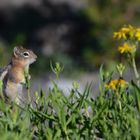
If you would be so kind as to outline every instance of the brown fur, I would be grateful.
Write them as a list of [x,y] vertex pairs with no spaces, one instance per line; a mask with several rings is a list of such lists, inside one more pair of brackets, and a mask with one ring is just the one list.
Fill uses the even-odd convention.
[[15,47],[13,51],[13,53],[10,66],[6,71],[7,73],[3,79],[3,93],[6,98],[11,101],[15,101],[19,104],[20,104],[22,97],[21,98],[23,84],[25,84],[25,77],[24,75],[25,71],[29,69],[29,65],[35,61],[36,61],[37,56],[30,50],[26,49],[22,47]]

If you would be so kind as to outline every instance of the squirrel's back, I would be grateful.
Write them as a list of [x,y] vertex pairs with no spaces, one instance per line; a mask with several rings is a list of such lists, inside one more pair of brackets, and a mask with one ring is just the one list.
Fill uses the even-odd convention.
[[3,68],[0,68],[0,80],[3,80],[6,75],[7,74],[9,69],[10,69],[11,65],[10,64],[5,67]]

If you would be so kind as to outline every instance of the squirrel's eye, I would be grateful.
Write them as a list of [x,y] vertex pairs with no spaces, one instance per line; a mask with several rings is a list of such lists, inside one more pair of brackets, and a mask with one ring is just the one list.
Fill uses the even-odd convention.
[[25,52],[23,53],[24,57],[29,57],[29,52]]

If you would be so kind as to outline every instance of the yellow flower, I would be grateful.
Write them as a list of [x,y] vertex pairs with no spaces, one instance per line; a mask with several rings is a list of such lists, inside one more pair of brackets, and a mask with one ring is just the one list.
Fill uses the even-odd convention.
[[106,89],[110,89],[117,90],[115,89],[122,87],[120,88],[124,88],[128,86],[128,82],[124,81],[126,80],[121,79],[117,80],[117,79],[113,80],[112,80],[106,85],[105,86]]
[[123,27],[117,32],[114,32],[113,38],[118,39],[127,39],[129,37],[130,38],[134,37],[135,29],[130,25]]
[[140,28],[137,28],[136,31],[135,36],[138,41],[140,41]]
[[122,27],[120,31],[124,33],[128,33],[134,30],[134,28],[130,25],[129,25],[125,27]]
[[127,43],[125,43],[121,46],[119,46],[118,50],[121,54],[126,53],[134,53],[135,52],[137,47],[135,46],[137,45],[130,45]]
[[113,38],[118,39],[122,39],[120,38],[126,39],[126,37],[124,33],[120,32],[114,32]]

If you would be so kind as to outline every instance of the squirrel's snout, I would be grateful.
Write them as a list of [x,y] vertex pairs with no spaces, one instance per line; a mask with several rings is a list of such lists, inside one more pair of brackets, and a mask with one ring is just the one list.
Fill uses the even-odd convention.
[[37,55],[35,55],[35,59],[37,59]]
[[37,56],[36,54],[34,58],[35,60],[36,62]]
[[37,59],[37,56],[34,52],[34,58]]

